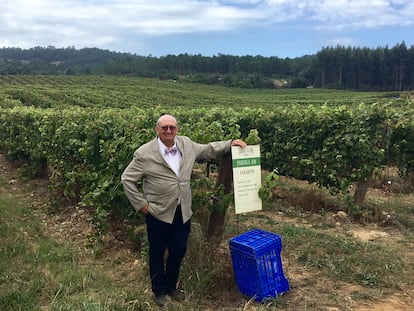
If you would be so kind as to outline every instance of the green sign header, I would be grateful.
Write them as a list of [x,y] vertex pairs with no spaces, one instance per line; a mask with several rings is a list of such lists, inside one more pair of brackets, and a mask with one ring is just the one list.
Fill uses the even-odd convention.
[[254,166],[258,166],[262,163],[260,161],[260,157],[257,157],[253,158],[249,158],[233,159],[232,162],[232,166],[233,168],[242,167]]

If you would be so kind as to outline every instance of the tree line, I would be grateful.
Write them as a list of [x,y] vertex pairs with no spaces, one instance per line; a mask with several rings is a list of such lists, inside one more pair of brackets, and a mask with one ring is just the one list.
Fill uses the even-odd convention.
[[374,49],[362,48],[347,48],[339,46],[335,48],[329,47],[323,49],[317,53],[313,61],[311,75],[314,85],[324,88],[338,88],[362,90],[409,90],[414,88],[414,45],[408,49],[404,42],[391,48],[378,48]]
[[366,48],[337,46],[333,47],[324,47],[314,55],[307,55],[295,58],[266,57],[258,55],[235,56],[222,54],[209,56],[182,54],[157,57],[123,53],[93,48],[76,49],[75,47],[57,48],[51,46],[26,49],[16,48],[0,48],[0,75],[27,75],[36,74],[81,75],[89,74],[122,75],[187,81],[208,84],[219,84],[231,87],[262,88],[289,87],[293,88],[310,87],[364,90],[400,91],[414,89],[414,45],[408,48],[404,42],[391,47]]

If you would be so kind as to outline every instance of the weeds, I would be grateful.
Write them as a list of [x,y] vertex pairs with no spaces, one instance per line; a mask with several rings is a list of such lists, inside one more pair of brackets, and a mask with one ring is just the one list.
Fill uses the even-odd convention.
[[[167,310],[245,310],[249,311],[272,310],[323,310],[327,306],[336,306],[341,310],[351,309],[350,299],[354,302],[379,298],[413,287],[414,271],[412,264],[413,215],[414,211],[412,203],[401,199],[367,202],[367,209],[375,205],[378,211],[385,211],[392,216],[395,222],[388,224],[394,228],[402,228],[405,235],[401,240],[392,242],[360,241],[351,234],[352,226],[349,217],[339,227],[333,222],[322,223],[334,211],[331,199],[319,191],[312,192],[319,199],[312,199],[310,190],[305,196],[296,198],[298,204],[304,200],[318,202],[322,196],[326,199],[323,208],[316,214],[296,206],[282,204],[279,196],[267,202],[263,212],[235,216],[233,210],[229,208],[223,243],[215,248],[206,246],[202,226],[194,222],[188,250],[182,270],[180,285],[185,291],[187,298],[182,304],[170,303]],[[147,250],[144,228],[139,227],[129,233],[136,238],[137,249],[129,258],[118,254],[105,252],[104,247],[99,254],[92,254],[90,249],[81,247],[74,243],[56,239],[47,234],[40,218],[28,205],[26,201],[8,198],[0,192],[0,237],[1,241],[0,264],[0,310],[14,310],[153,310],[146,260]],[[279,233],[283,240],[282,256],[286,275],[291,283],[291,291],[282,296],[259,304],[241,295],[235,283],[229,249],[227,243],[228,239],[254,227]],[[341,292],[343,283],[356,287],[346,295]],[[301,194],[300,187],[287,187],[296,194]],[[343,209],[342,202],[338,202],[338,209]],[[289,191],[273,193],[287,195]],[[6,185],[1,179],[0,184]],[[287,217],[294,221],[288,222]]]
[[[114,282],[108,275],[108,271],[102,266],[93,260],[94,256],[86,257],[70,243],[66,241],[59,241],[49,236],[44,235],[39,218],[22,203],[0,197],[0,208],[2,212],[0,232],[1,236],[0,271],[0,309],[6,311],[27,310],[139,310],[136,304],[126,300],[126,293],[135,297],[142,296],[143,291],[138,282],[130,288],[125,284],[119,287]],[[138,305],[142,306],[145,300],[141,300]]]

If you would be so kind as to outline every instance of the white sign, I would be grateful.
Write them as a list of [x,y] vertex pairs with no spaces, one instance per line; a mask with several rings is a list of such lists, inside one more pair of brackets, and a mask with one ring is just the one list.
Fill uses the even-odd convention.
[[260,149],[260,145],[250,145],[245,148],[241,148],[237,146],[232,146],[232,159],[234,191],[235,209],[236,214],[245,213],[262,209],[262,202],[258,194],[258,192],[261,186],[261,172]]

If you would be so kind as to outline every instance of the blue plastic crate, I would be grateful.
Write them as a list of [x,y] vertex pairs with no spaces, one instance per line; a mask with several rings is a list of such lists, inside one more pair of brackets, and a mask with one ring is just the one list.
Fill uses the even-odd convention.
[[254,229],[230,240],[229,245],[230,248],[236,282],[240,291],[246,296],[253,297],[256,301],[261,302],[267,299],[273,298],[281,295],[289,290],[289,283],[284,274],[280,255],[282,248],[282,241],[280,235],[259,229]]

